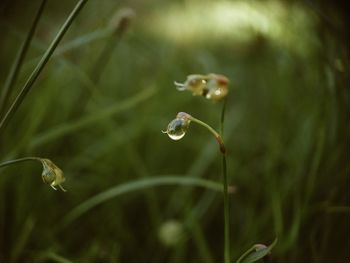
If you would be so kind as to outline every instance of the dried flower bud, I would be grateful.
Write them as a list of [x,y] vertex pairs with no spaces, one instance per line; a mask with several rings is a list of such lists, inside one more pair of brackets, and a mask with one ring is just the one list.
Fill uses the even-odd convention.
[[197,96],[198,95],[203,96],[208,99],[215,101],[218,101],[224,98],[228,93],[228,86],[229,82],[228,78],[222,75],[212,73],[207,75],[198,75],[200,74],[189,75],[184,83],[180,83],[176,82],[174,83],[179,91],[187,90],[191,91],[193,95]]
[[191,116],[188,114],[183,112],[179,112],[174,120],[173,120],[169,123],[166,131],[161,131],[164,133],[168,134],[169,137],[173,140],[179,140],[184,137],[186,132],[187,132],[190,122],[191,122],[189,118]]
[[44,159],[40,158],[40,160],[43,166],[42,177],[43,181],[54,189],[57,190],[54,186],[58,186],[62,191],[66,191],[61,185],[65,180],[65,178],[61,169],[56,166],[52,161],[48,159]]

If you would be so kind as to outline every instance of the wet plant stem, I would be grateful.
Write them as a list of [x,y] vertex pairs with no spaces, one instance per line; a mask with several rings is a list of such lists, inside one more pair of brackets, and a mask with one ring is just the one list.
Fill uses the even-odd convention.
[[88,0],[80,0],[70,14],[52,42],[44,54],[42,58],[33,71],[24,85],[22,89],[19,93],[2,119],[0,123],[0,135],[9,122],[28,93],[37,79],[58,45],[59,43],[70,26]]

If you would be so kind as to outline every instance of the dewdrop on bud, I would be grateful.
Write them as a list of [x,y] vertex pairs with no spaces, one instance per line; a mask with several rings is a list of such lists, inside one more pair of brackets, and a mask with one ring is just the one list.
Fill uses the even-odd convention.
[[65,180],[65,178],[61,169],[56,166],[52,161],[48,159],[44,159],[40,158],[43,167],[42,176],[43,182],[49,185],[54,189],[57,190],[55,187],[58,186],[61,190],[65,192],[66,191],[61,185]]
[[179,140],[184,137],[187,130],[186,120],[185,122],[185,120],[176,118],[177,119],[175,119],[169,123],[168,127],[166,132],[171,139],[174,140]]
[[189,127],[190,122],[191,122],[189,118],[190,116],[189,114],[182,112],[181,112],[177,114],[176,118],[169,123],[166,131],[162,131],[162,132],[167,134],[172,140],[179,140],[184,137]]
[[225,98],[228,93],[228,86],[229,82],[228,78],[222,75],[212,73],[207,75],[201,75],[197,74],[189,75],[184,83],[174,82],[177,89],[181,91],[187,90],[191,92],[195,96],[202,96],[210,100],[217,101],[221,100],[221,99]]

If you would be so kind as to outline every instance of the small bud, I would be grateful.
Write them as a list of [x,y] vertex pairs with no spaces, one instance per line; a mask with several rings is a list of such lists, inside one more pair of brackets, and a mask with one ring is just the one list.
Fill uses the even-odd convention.
[[159,229],[158,235],[161,242],[165,245],[171,247],[178,245],[183,239],[185,234],[183,225],[181,222],[172,219],[172,220],[167,221],[162,224]]
[[212,73],[207,75],[202,75],[196,74],[188,76],[186,81],[183,83],[174,82],[177,89],[181,91],[186,90],[191,91],[193,95],[197,96],[198,95],[203,96],[209,100],[218,101],[224,98],[228,93],[228,86],[229,82],[228,78],[222,75]]
[[61,169],[56,166],[52,161],[48,159],[44,159],[40,158],[40,160],[43,166],[42,177],[43,181],[54,189],[57,190],[54,186],[58,186],[61,190],[65,192],[66,191],[61,185],[65,180],[65,178]]
[[168,134],[169,137],[173,140],[179,140],[184,137],[189,127],[190,122],[191,122],[189,118],[191,116],[188,114],[183,112],[179,112],[174,120],[173,120],[169,123],[166,131],[161,131],[164,133]]

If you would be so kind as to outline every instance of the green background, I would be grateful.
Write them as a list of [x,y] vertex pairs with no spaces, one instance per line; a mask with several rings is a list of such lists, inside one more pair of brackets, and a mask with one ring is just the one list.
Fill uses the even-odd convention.
[[[193,123],[184,138],[176,143],[161,133],[180,110],[186,112],[219,130],[222,105],[175,89],[174,81],[184,82],[189,74],[221,73],[228,77],[230,82],[226,111],[224,138],[227,149],[229,181],[236,191],[230,195],[231,213],[232,263],[253,244],[262,243],[268,245],[278,236],[278,242],[272,253],[273,262],[348,262],[350,194],[349,129],[349,66],[346,45],[346,20],[340,8],[315,1],[182,1],[90,0],[74,22],[32,89],[0,138],[0,156],[2,161],[28,156],[37,156],[50,159],[65,172],[67,193],[53,190],[42,183],[40,163],[27,162],[2,169],[0,176],[0,262],[201,262],[208,263],[221,262],[223,251],[223,198],[220,192],[200,187],[171,183],[161,186],[145,187],[155,177],[179,176],[186,178],[201,178],[221,183],[221,157],[214,139],[206,130]],[[0,83],[2,87],[16,55],[30,27],[40,3],[36,1],[5,1],[1,2]],[[12,101],[77,2],[67,1],[48,1],[10,99]],[[70,217],[77,206],[112,187],[132,185],[142,179],[143,187],[107,200],[76,217]],[[129,25],[122,34],[115,33],[111,19],[116,14],[129,14],[134,12]]]

